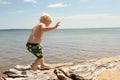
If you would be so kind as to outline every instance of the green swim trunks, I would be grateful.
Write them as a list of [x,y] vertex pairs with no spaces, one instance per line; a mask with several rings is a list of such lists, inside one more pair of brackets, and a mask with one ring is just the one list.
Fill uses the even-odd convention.
[[27,43],[26,46],[27,50],[33,54],[38,58],[42,58],[43,56],[43,54],[42,49],[38,43]]

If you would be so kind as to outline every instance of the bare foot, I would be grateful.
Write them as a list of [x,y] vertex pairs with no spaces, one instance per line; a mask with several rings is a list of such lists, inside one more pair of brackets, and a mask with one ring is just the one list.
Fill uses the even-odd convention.
[[46,65],[41,65],[40,71],[41,70],[48,70],[52,68],[51,66],[47,64],[48,65],[44,64]]

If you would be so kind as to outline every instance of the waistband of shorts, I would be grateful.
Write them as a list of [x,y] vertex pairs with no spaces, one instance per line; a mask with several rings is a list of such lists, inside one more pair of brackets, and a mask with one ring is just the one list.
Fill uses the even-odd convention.
[[39,43],[33,43],[27,42],[26,46],[27,45],[39,45]]

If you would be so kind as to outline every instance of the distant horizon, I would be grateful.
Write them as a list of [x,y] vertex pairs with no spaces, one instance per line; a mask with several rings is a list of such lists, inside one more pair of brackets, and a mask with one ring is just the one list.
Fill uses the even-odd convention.
[[[116,28],[120,28],[120,27],[98,27],[94,28],[96,27],[85,28],[81,27],[83,28],[58,28],[58,30],[63,29],[109,29]],[[1,30],[31,30],[33,28],[11,28],[13,29],[8,28],[6,29],[0,29]]]

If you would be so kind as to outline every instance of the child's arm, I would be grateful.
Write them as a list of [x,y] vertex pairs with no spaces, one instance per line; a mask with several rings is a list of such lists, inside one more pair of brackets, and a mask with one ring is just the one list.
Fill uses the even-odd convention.
[[41,29],[45,32],[46,32],[56,29],[59,25],[60,27],[60,22],[57,22],[55,26],[53,27],[44,27]]

